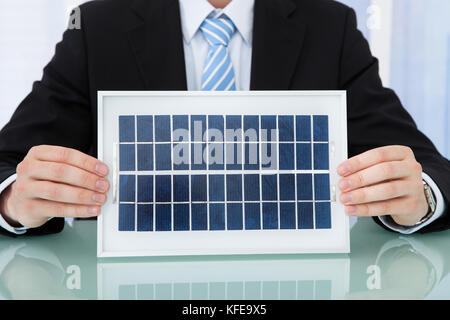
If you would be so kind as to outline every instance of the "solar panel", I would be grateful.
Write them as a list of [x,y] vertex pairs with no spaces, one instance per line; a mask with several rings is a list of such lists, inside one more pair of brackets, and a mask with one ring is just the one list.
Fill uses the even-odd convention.
[[[202,93],[178,99],[175,106],[168,93],[163,100],[159,95],[129,93],[140,98],[141,104],[130,98],[117,95],[122,104],[110,103],[116,110],[99,125],[100,130],[107,126],[114,134],[110,136],[104,130],[99,136],[99,145],[112,159],[113,198],[112,205],[116,219],[108,218],[109,232],[117,239],[133,239],[130,244],[139,240],[139,247],[148,248],[158,239],[168,239],[172,245],[187,234],[198,243],[210,238],[217,244],[217,239],[234,235],[253,235],[261,243],[278,237],[286,239],[287,235],[302,234],[307,237],[329,230],[330,234],[342,228],[343,219],[332,213],[336,204],[335,173],[329,169],[336,167],[336,145],[345,145],[336,127],[344,128],[342,114],[333,109],[342,105],[342,93],[334,94],[338,99],[322,107],[297,107],[282,95],[276,101],[285,101],[288,107],[253,108],[227,107],[211,112],[208,103],[218,100],[214,96]],[[183,106],[188,101],[206,102],[203,108]],[[252,93],[252,98],[270,99],[270,95]],[[159,101],[160,105],[158,109],[145,107]],[[105,148],[105,136],[114,141]],[[310,95],[296,94],[314,102]],[[178,98],[186,94],[178,93]]]
[[[330,199],[328,115],[323,115],[121,115],[119,120],[120,152],[119,231],[143,231],[147,232],[188,231],[307,229],[324,229],[332,227]],[[258,159],[271,160],[263,162]]]

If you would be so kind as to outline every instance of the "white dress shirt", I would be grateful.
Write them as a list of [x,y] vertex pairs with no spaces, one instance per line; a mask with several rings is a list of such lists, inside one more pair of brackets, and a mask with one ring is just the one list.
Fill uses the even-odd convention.
[[228,48],[235,73],[237,90],[246,91],[250,90],[250,84],[252,53],[253,21],[254,21],[254,0],[245,0],[233,1],[224,9],[216,9],[206,0],[180,0],[181,23],[183,35],[188,91],[197,91],[201,89],[201,84],[203,71],[209,50],[209,46],[200,29],[201,25],[206,18],[218,18],[223,15],[232,20],[235,25],[237,30],[231,39]]
[[[228,47],[229,52],[235,73],[237,90],[246,91],[250,89],[254,11],[254,6],[255,0],[240,0],[232,1],[225,9],[216,9],[206,0],[179,0],[184,47],[188,90],[191,91],[200,91],[204,65],[207,59],[207,55],[209,50],[209,45],[201,32],[200,27],[204,20],[209,17],[217,18],[224,16],[232,20],[235,25],[237,30],[232,37]],[[433,216],[422,224],[412,227],[407,227],[398,225],[389,220],[384,217],[379,218],[386,226],[395,231],[405,234],[410,234],[419,230],[437,219],[443,214],[445,210],[443,197],[439,189],[432,179],[424,173],[423,178],[431,187],[436,197],[437,207]],[[0,214],[0,226],[9,231],[18,234],[22,234],[26,232],[26,228],[14,228],[7,224]],[[0,193],[10,185],[15,179],[15,175],[0,184]]]

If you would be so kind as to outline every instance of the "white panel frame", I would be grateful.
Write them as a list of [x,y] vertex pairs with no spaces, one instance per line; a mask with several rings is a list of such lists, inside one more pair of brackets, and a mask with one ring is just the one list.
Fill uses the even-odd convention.
[[[223,114],[276,115],[329,115],[330,167],[330,183],[332,199],[339,199],[338,177],[336,170],[338,165],[347,158],[347,116],[345,91],[290,91],[210,92],[198,92],[176,91],[164,92],[114,91],[98,91],[98,158],[106,163],[110,168],[114,167],[114,147],[118,142],[118,115],[127,115]],[[257,231],[245,230],[232,231],[158,232],[130,232],[118,231],[118,201],[114,202],[113,187],[108,194],[108,199],[98,219],[97,251],[98,257],[147,256],[253,254],[335,253],[350,253],[349,230],[349,218],[344,212],[344,206],[338,201],[331,201],[332,229],[312,230],[261,230]],[[107,178],[111,181],[117,173],[112,169]]]

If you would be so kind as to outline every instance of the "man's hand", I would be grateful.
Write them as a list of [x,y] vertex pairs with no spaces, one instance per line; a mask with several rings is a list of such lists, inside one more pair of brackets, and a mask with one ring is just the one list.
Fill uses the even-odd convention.
[[109,188],[109,182],[104,178],[108,173],[108,167],[97,159],[72,149],[53,146],[38,146],[32,148],[24,159],[17,167],[17,179],[1,196],[0,200],[1,212],[7,221],[15,226],[22,225],[26,227],[38,227],[46,223],[50,217],[90,217],[100,215],[101,206],[106,202],[106,193]]
[[337,170],[339,175],[343,177],[339,182],[339,187],[342,192],[340,199],[345,206],[345,211],[348,215],[357,216],[375,216],[390,215],[397,224],[405,226],[411,226],[417,223],[427,214],[429,207],[425,197],[422,179],[422,167],[416,160],[411,148],[400,146],[388,146],[371,150],[348,160],[339,165]]

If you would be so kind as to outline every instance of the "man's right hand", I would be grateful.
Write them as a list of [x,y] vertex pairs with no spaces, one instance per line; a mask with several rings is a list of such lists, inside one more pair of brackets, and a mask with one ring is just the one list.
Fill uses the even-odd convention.
[[96,216],[100,215],[101,207],[106,201],[106,193],[109,188],[109,182],[105,177],[108,173],[108,167],[100,161],[77,150],[54,146],[36,146],[31,149],[25,158],[17,167],[17,180],[0,195],[0,212],[12,226],[38,227],[43,225],[52,217],[78,217],[83,218]]

